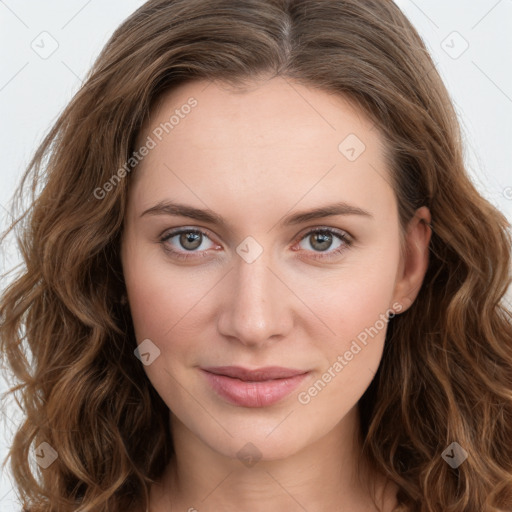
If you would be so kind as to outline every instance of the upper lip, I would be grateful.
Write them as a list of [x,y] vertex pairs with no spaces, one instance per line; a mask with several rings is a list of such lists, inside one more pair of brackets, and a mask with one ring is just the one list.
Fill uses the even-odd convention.
[[275,366],[258,368],[252,370],[236,366],[219,366],[217,367],[203,367],[202,369],[208,372],[233,378],[237,378],[244,381],[263,381],[284,378],[288,378],[307,373],[307,370],[279,367]]

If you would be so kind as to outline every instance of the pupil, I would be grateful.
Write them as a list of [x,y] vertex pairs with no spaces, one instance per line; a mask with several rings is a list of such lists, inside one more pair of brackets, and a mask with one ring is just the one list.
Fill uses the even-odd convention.
[[316,233],[311,236],[313,241],[311,245],[316,249],[320,251],[324,251],[329,248],[332,242],[332,235],[323,233]]
[[192,250],[198,248],[201,244],[202,234],[189,232],[187,233],[182,233],[180,236],[180,243],[184,248],[188,250]]

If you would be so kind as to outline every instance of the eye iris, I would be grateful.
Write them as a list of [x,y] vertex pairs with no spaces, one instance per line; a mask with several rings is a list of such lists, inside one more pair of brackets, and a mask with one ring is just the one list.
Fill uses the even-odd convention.
[[310,236],[311,246],[319,251],[323,251],[328,250],[332,243],[332,235],[327,233],[315,233]]
[[[318,251],[326,251],[332,244],[333,238],[332,234],[325,232],[318,232],[310,235],[311,246]],[[201,246],[202,240],[202,233],[194,232],[185,232],[180,234],[180,243],[183,248],[187,250],[194,250]]]
[[192,250],[196,249],[201,245],[202,239],[202,233],[187,232],[180,235],[180,243],[183,248],[187,250]]

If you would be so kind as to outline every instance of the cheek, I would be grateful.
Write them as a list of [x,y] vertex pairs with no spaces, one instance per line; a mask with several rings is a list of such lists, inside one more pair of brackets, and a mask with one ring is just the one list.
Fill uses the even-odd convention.
[[389,314],[392,305],[399,260],[398,240],[396,245],[391,244],[381,245],[374,250],[359,253],[350,258],[334,272],[327,274],[312,286],[311,279],[307,275],[301,278],[302,296],[308,297],[308,303],[334,334],[331,345],[335,348],[344,348],[344,344],[379,321],[382,315]]
[[[311,390],[313,396],[322,390],[322,397],[316,402],[327,406],[329,399],[340,405],[355,404],[370,383],[380,363],[388,324],[394,313],[391,309],[397,269],[399,261],[398,241],[396,246],[390,243],[351,261],[347,260],[347,264],[315,287],[303,281],[304,291],[308,289],[308,301],[332,332],[319,336],[318,332],[310,334],[310,340],[323,355],[324,365],[316,390]],[[319,329],[323,327],[317,322]]]
[[[197,353],[202,353],[198,345],[204,324],[213,325],[214,318],[207,316],[211,313],[205,311],[209,290],[214,287],[215,281],[200,272],[191,272],[181,268],[173,268],[157,250],[139,250],[130,252],[124,263],[123,268],[130,306],[131,316],[138,345],[144,340],[149,339],[159,349],[159,355],[148,365],[144,365],[144,370],[152,384],[170,409],[182,410],[181,404],[187,403],[188,396],[179,385],[175,385],[173,377],[180,382],[187,380],[183,373],[184,369],[197,363]],[[186,406],[181,413],[188,414]]]
[[212,279],[211,274],[191,271],[185,267],[176,267],[170,264],[166,259],[162,249],[158,246],[145,249],[140,247],[128,248],[123,263],[124,276],[129,299],[131,313],[135,331],[138,341],[147,338],[155,338],[156,343],[163,342],[163,337],[168,333],[186,323],[187,315],[192,312],[196,315],[200,308],[201,302],[215,283]]

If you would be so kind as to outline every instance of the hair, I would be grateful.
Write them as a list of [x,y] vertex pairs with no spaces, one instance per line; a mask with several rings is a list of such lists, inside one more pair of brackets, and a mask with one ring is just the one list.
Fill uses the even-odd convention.
[[[399,486],[397,511],[495,512],[512,504],[512,316],[503,299],[510,283],[510,226],[504,216],[480,195],[468,177],[459,123],[448,93],[419,34],[392,0],[150,0],[122,23],[101,52],[83,84],[38,147],[17,188],[13,203],[19,208],[29,193],[31,205],[21,211],[1,239],[14,230],[24,264],[0,298],[0,335],[4,369],[14,380],[9,392],[24,413],[9,450],[12,472],[25,512],[117,512],[149,506],[149,486],[160,477],[174,451],[169,426],[169,409],[152,386],[134,353],[136,342],[131,317],[121,299],[125,289],[119,253],[123,222],[131,175],[125,171],[100,199],[95,192],[114,177],[134,153],[136,138],[156,101],[177,85],[196,80],[217,80],[240,87],[260,77],[278,76],[349,99],[376,124],[385,142],[386,158],[396,196],[402,233],[418,207],[427,206],[432,214],[432,236],[429,248],[429,266],[417,298],[408,310],[390,320],[379,371],[360,400],[362,458]],[[48,442],[59,457],[43,471],[30,468],[32,445]],[[467,452],[467,459],[454,469],[441,456],[453,441]]]

